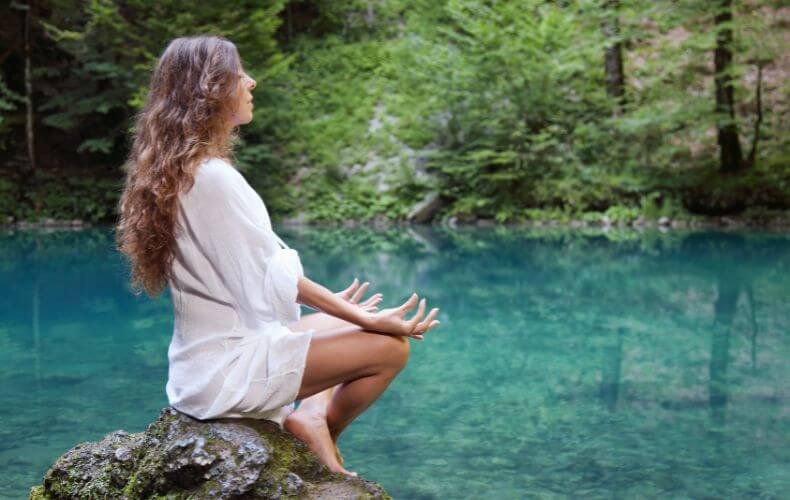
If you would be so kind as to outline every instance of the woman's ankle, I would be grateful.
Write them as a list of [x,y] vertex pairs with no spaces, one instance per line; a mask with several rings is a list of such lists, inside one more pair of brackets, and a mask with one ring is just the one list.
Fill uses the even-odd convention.
[[303,405],[299,405],[301,406],[289,415],[289,416],[293,415],[300,418],[306,418],[318,420],[326,420],[326,410],[318,407],[306,407]]

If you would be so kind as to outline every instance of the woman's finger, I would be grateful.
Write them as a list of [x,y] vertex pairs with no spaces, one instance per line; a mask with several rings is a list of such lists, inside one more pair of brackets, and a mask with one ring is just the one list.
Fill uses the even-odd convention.
[[383,300],[381,296],[374,296],[361,303],[360,306],[363,307],[368,307],[373,305],[377,305],[379,303]]
[[369,285],[369,282],[364,282],[357,290],[351,298],[350,300],[352,303],[356,303],[364,294]]
[[439,325],[440,325],[440,321],[436,320],[433,320],[424,331],[415,331],[419,333],[415,333],[408,336],[415,338],[421,340],[425,339],[424,338],[424,334],[431,330],[433,328]]
[[363,302],[359,304],[359,307],[366,308],[374,307],[378,304],[383,300],[380,294],[378,294],[369,298]]
[[417,303],[418,299],[418,295],[414,292],[411,297],[403,304],[396,309],[396,310],[402,318],[404,314],[414,307]]
[[[418,310],[414,316],[408,321],[411,332],[415,332],[415,330],[419,323],[425,311],[426,305],[426,300],[424,297],[420,302]],[[421,333],[420,331],[416,333]]]
[[428,331],[430,328],[430,326],[438,314],[440,308],[433,308],[425,318],[425,319],[416,326],[415,331],[423,333]]
[[354,280],[350,286],[346,289],[339,293],[342,298],[347,300],[349,297],[351,295],[358,285],[358,279],[354,277]]
[[383,298],[383,294],[379,293],[376,293],[367,300],[382,300]]

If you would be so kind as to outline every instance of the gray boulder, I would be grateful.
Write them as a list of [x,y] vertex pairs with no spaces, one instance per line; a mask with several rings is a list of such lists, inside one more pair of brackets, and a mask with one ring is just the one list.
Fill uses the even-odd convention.
[[113,432],[99,442],[79,444],[60,457],[44,476],[43,485],[32,487],[30,499],[124,498],[128,499],[165,497],[175,499],[229,498],[242,499],[317,498],[348,499],[391,498],[378,484],[357,478],[350,478],[330,472],[302,443],[270,421],[250,419],[223,419],[199,421],[170,408],[165,408],[145,432],[132,434],[122,431]]
[[445,205],[445,203],[437,192],[430,192],[420,201],[413,206],[407,216],[408,220],[415,223],[423,223],[430,222]]

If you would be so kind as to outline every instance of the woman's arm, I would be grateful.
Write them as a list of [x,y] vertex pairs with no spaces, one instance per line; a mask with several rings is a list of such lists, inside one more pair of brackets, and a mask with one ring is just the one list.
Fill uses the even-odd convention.
[[369,328],[371,316],[369,312],[332,292],[325,287],[315,282],[304,276],[300,276],[297,283],[298,294],[296,299],[298,303],[303,304],[317,310],[357,325],[363,328]]
[[426,303],[425,299],[420,300],[417,313],[410,319],[405,319],[405,314],[419,304],[416,292],[401,306],[376,312],[370,312],[340,297],[319,284],[303,276],[299,276],[297,284],[297,302],[308,306],[359,326],[365,329],[386,334],[407,336],[422,339],[424,333],[440,323],[435,318],[438,313],[438,308],[433,308],[424,320],[420,321],[425,313]]

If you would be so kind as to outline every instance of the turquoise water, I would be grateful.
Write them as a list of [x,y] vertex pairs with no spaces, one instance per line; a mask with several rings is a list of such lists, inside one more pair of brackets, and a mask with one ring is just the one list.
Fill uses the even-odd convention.
[[[386,394],[345,433],[340,443],[349,467],[384,485],[395,498],[653,497],[694,498],[786,498],[790,479],[790,235],[728,233],[542,232],[509,229],[437,230],[400,228],[384,232],[356,229],[306,229],[282,231],[281,235],[300,251],[307,275],[337,290],[357,276],[370,280],[392,306],[416,290],[441,309],[442,326],[413,346],[411,361]],[[133,296],[126,287],[124,264],[114,251],[111,231],[101,229],[78,232],[15,232],[0,236],[0,497],[23,497],[57,457],[80,441],[97,440],[113,430],[142,431],[166,403],[164,391],[172,313],[168,294],[155,301]]]

